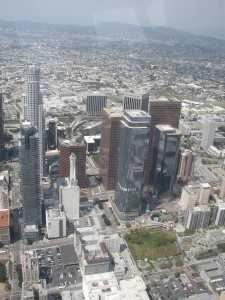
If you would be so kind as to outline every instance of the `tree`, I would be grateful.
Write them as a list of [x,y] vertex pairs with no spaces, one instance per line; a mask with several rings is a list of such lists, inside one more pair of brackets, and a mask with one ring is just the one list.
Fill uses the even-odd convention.
[[0,282],[3,283],[6,281],[6,271],[5,264],[2,262],[0,262]]
[[34,244],[33,243],[33,240],[29,238],[27,240],[27,244],[30,245]]
[[131,228],[131,224],[130,223],[126,223],[126,227],[129,228]]

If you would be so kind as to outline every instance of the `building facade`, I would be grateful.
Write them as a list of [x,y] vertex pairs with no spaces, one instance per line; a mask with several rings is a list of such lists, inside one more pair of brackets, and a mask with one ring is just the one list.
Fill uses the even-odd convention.
[[215,221],[215,225],[220,226],[224,225],[225,223],[225,204],[223,201],[222,203],[218,203],[216,217]]
[[47,148],[49,151],[54,150],[58,149],[57,148],[57,123],[55,119],[50,119],[48,122],[47,139]]
[[123,109],[126,110],[142,110],[146,112],[148,112],[149,100],[149,93],[141,94],[137,94],[129,92],[125,92],[124,98],[123,101]]
[[63,212],[58,209],[49,209],[47,210],[46,211],[46,223],[47,233],[48,239],[65,237],[66,235],[66,217],[65,212]]
[[120,130],[120,135],[118,159],[117,177],[117,181],[115,195],[115,206],[119,219],[132,219],[139,215],[141,207],[141,196],[143,185],[143,174],[147,151],[149,130],[151,119],[149,115],[146,112],[142,111],[129,110],[124,112],[124,115],[121,121]]
[[145,185],[149,186],[149,184],[152,184],[154,179],[153,178],[151,174],[153,151],[154,136],[155,130],[156,125],[162,124],[168,124],[177,129],[179,127],[179,123],[181,107],[181,101],[177,100],[178,99],[172,98],[161,97],[159,98],[154,100],[150,100],[149,105],[149,114],[151,117],[151,124],[149,136],[149,143],[147,156],[147,160],[145,166],[144,175],[145,181]]
[[173,191],[173,185],[176,179],[177,175],[178,158],[180,143],[181,134],[178,130],[174,128],[169,125],[157,125],[155,128],[154,144],[153,149],[153,159],[152,168],[153,188],[155,195],[162,194],[160,193],[171,195]]
[[1,163],[4,159],[4,152],[5,148],[4,141],[4,127],[3,114],[4,116],[3,109],[3,97],[1,92],[0,95],[0,161]]
[[44,129],[45,131],[44,122],[43,107],[42,100],[42,96],[40,92],[40,71],[38,67],[34,66],[30,66],[26,69],[25,92],[25,97],[23,97],[22,110],[22,115],[24,119],[30,121],[34,127],[38,130],[38,137],[39,141],[38,145],[39,149],[39,170],[41,177],[45,174],[45,160],[44,156],[45,150],[45,142]]
[[203,149],[207,151],[210,146],[213,145],[214,138],[215,134],[215,131],[217,127],[217,122],[211,118],[206,118],[204,119],[202,135],[201,145],[203,148]]
[[62,140],[60,143],[59,165],[59,175],[62,177],[69,177],[70,175],[70,161],[69,157],[73,152],[76,156],[76,174],[78,182],[79,187],[84,188],[82,187],[86,187],[86,145],[82,144],[77,144],[69,140]]
[[119,144],[120,124],[121,119],[123,114],[121,110],[117,110],[109,109],[104,108],[102,112],[102,122],[101,139],[100,150],[99,171],[99,175],[101,176],[103,184],[107,190],[111,190],[115,189],[116,185],[116,180],[118,160],[118,148]]
[[93,116],[101,116],[102,112],[102,109],[107,107],[107,96],[102,94],[92,94],[87,96],[87,103],[86,110],[88,115]]
[[180,155],[180,159],[178,173],[178,179],[185,181],[193,180],[194,178],[194,168],[196,160],[196,154],[194,153],[190,150],[185,149],[184,151],[181,151]]
[[195,230],[208,227],[210,219],[211,211],[209,207],[205,206],[197,206],[187,211],[185,219],[185,228],[187,228],[189,230]]
[[20,133],[19,150],[20,172],[20,189],[22,200],[23,207],[22,205],[23,228],[24,238],[30,238],[36,240],[39,238],[38,229],[42,224],[40,184],[39,157],[39,141],[38,132],[36,128],[28,121],[21,122]]

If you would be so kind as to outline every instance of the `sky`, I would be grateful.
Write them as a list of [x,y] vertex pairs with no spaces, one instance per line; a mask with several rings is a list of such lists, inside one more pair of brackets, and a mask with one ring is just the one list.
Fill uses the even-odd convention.
[[117,21],[125,23],[129,23],[142,26],[163,26],[186,30],[191,29],[221,29],[225,31],[225,0],[0,0],[0,20],[25,20],[45,22],[58,24],[75,25],[94,25],[106,21]]

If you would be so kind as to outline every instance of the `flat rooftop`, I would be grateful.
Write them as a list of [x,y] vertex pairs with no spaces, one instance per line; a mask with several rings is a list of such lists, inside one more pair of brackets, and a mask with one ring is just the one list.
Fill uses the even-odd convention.
[[74,245],[70,244],[72,245],[62,245],[61,244],[60,249],[62,260],[62,262],[64,266],[73,265],[78,265],[79,263],[77,255],[75,251]]

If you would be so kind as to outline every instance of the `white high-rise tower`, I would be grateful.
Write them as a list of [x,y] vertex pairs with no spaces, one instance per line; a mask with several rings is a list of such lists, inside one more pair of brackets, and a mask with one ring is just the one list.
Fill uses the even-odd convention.
[[40,71],[38,67],[32,65],[32,66],[27,67],[26,72],[25,98],[24,96],[23,100],[22,111],[23,118],[29,121],[36,127],[38,131],[39,141],[39,157],[40,171],[40,175],[43,176],[45,170],[44,163],[44,120],[43,113],[42,96],[40,92],[39,75]]

